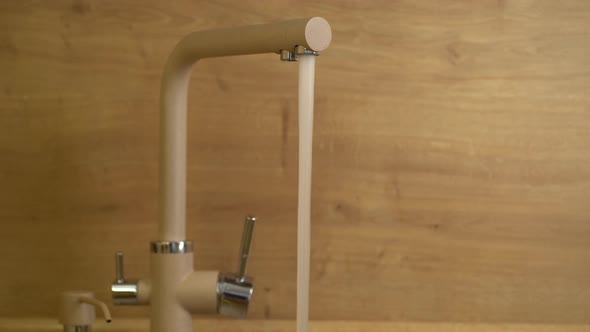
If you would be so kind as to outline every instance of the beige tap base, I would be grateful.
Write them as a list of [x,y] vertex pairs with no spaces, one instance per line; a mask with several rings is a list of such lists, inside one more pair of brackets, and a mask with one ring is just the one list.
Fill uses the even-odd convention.
[[140,279],[138,282],[138,291],[137,296],[138,304],[145,305],[146,305],[150,304],[151,292],[151,280],[149,279]]
[[192,273],[181,283],[177,289],[176,295],[179,301],[186,310],[193,313],[217,313],[217,284],[219,272],[217,271],[196,271]]
[[192,330],[192,319],[191,314],[178,302],[176,289],[186,277],[190,275],[193,269],[193,253],[164,254],[158,253],[152,253],[151,256],[151,316],[151,332],[179,331],[188,331]]
[[217,285],[218,271],[193,271],[193,253],[165,254],[151,253],[151,289],[150,293],[151,301],[151,332],[176,331],[187,331],[192,330],[192,320],[191,313],[215,313],[217,309]]

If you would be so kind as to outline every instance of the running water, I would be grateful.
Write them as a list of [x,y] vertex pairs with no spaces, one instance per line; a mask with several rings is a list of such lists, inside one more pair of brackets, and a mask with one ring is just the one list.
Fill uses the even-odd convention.
[[298,108],[299,118],[299,168],[298,191],[297,266],[297,291],[296,332],[308,332],[309,300],[310,260],[310,211],[312,160],[313,109],[314,105],[314,91],[315,55],[299,55],[299,104]]

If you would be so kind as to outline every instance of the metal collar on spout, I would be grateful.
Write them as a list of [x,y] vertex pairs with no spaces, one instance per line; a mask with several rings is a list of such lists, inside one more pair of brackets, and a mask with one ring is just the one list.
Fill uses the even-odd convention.
[[160,155],[160,194],[159,241],[185,241],[186,195],[186,152],[187,136],[186,121],[188,89],[192,65],[201,58],[268,53],[279,53],[283,50],[294,50],[297,45],[311,52],[320,52],[326,49],[331,41],[331,29],[327,21],[320,17],[312,17],[262,25],[257,25],[192,33],[179,42],[167,61],[161,84]]
[[313,55],[318,56],[319,52],[312,50],[307,49],[302,46],[298,45],[292,50],[281,50],[280,53],[280,57],[281,61],[297,61],[300,55]]

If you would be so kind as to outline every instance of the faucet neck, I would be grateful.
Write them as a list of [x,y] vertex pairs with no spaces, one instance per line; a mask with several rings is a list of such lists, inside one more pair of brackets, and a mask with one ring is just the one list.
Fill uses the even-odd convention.
[[162,78],[160,109],[160,190],[159,241],[185,241],[186,199],[187,101],[191,70],[194,63],[202,58],[265,53],[279,53],[283,50],[293,50],[297,45],[309,50],[319,52],[327,48],[331,40],[331,29],[326,20],[320,17],[314,17],[269,24],[196,32],[187,36],[179,42],[168,59]]

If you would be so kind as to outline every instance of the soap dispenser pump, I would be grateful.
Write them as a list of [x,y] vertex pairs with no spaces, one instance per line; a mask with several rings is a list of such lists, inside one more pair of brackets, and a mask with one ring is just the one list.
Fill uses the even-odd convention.
[[102,311],[105,319],[107,323],[110,323],[112,319],[108,308],[105,303],[95,299],[93,293],[82,291],[69,291],[61,293],[61,298],[59,312],[59,321],[64,327],[64,332],[91,332],[91,327],[96,317],[95,311],[95,307],[99,307]]

